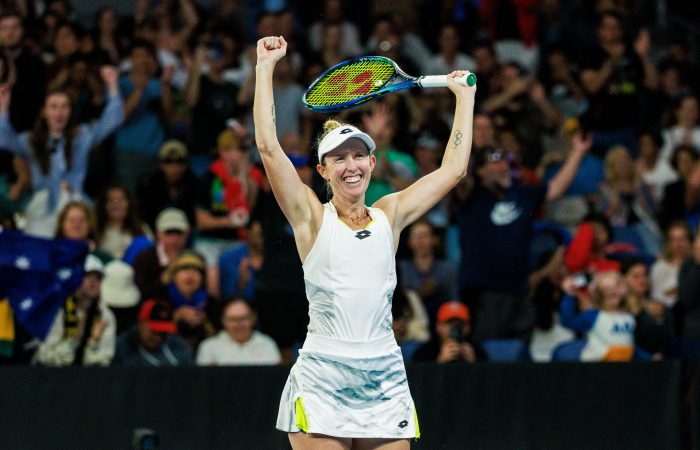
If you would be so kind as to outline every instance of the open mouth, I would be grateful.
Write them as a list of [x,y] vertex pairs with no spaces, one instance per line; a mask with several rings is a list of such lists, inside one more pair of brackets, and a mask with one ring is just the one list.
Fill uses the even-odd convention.
[[344,178],[343,181],[346,184],[351,186],[356,185],[360,183],[362,179],[362,176],[358,174],[358,175],[349,176]]

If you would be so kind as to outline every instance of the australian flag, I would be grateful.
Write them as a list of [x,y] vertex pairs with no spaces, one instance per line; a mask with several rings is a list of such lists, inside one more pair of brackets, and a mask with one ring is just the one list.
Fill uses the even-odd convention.
[[88,250],[87,244],[81,241],[65,239],[46,239],[34,237],[11,231],[0,230],[0,298],[8,297],[15,314],[15,320],[21,324],[34,336],[43,340],[49,332],[56,315],[68,296],[79,287],[83,276],[83,266]]

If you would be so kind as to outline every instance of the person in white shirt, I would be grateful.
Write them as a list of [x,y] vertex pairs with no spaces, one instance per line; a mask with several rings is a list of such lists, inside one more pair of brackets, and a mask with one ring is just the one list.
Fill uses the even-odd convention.
[[685,260],[691,253],[693,237],[693,232],[687,223],[683,220],[679,220],[671,223],[666,232],[664,249],[652,266],[650,275],[651,283],[651,298],[663,304],[669,308],[673,307],[677,301],[678,281],[678,277],[681,266]]
[[678,180],[678,176],[672,167],[668,160],[660,157],[660,152],[663,145],[663,138],[659,132],[651,130],[645,130],[639,134],[639,157],[636,162],[639,174],[643,182],[650,187],[654,200],[660,203],[663,199],[665,186]]
[[679,100],[674,111],[676,120],[674,124],[662,131],[664,142],[662,150],[662,158],[670,161],[674,148],[681,144],[692,145],[696,151],[700,151],[700,125],[698,122],[700,115],[697,96],[692,95],[686,95]]
[[225,306],[221,318],[224,329],[217,334],[205,340],[200,344],[196,360],[197,365],[274,365],[280,363],[281,357],[278,347],[272,338],[255,330],[256,314],[246,300],[237,297]]

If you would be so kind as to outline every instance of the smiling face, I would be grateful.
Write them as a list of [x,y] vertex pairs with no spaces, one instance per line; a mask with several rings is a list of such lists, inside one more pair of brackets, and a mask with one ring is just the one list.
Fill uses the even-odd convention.
[[615,272],[604,272],[598,275],[599,279],[597,283],[598,287],[600,302],[600,309],[607,311],[612,311],[618,309],[621,305],[628,291],[625,281],[619,273]]
[[356,199],[364,195],[369,183],[372,171],[376,163],[375,155],[370,155],[367,147],[359,138],[350,138],[333,150],[324,155],[322,163],[317,165],[317,169],[320,175],[330,184],[333,194],[352,199]]
[[62,225],[63,237],[70,239],[83,240],[89,238],[90,226],[89,219],[84,209],[78,206],[74,206],[67,211]]
[[244,301],[234,301],[225,307],[222,317],[222,325],[232,339],[240,343],[244,343],[250,340],[253,334],[256,319],[256,315]]

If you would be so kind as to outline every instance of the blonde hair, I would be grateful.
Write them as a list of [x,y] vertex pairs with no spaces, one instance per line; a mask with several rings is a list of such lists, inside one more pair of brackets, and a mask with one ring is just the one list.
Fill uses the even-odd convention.
[[[323,129],[316,140],[315,147],[318,148],[325,137],[333,130],[339,127],[346,126],[351,126],[351,124],[341,122],[337,120],[333,119],[327,119],[323,125]],[[319,164],[324,164],[320,159]]]
[[604,160],[604,173],[605,179],[611,186],[621,180],[619,173],[616,166],[616,160],[619,155],[625,155],[631,158],[629,150],[625,146],[617,145],[610,148]]
[[602,285],[609,279],[615,280],[618,284],[625,283],[625,281],[621,273],[617,271],[604,271],[606,272],[601,272],[595,275],[589,287],[590,301],[594,304],[597,309],[602,309],[604,306],[604,294]]

